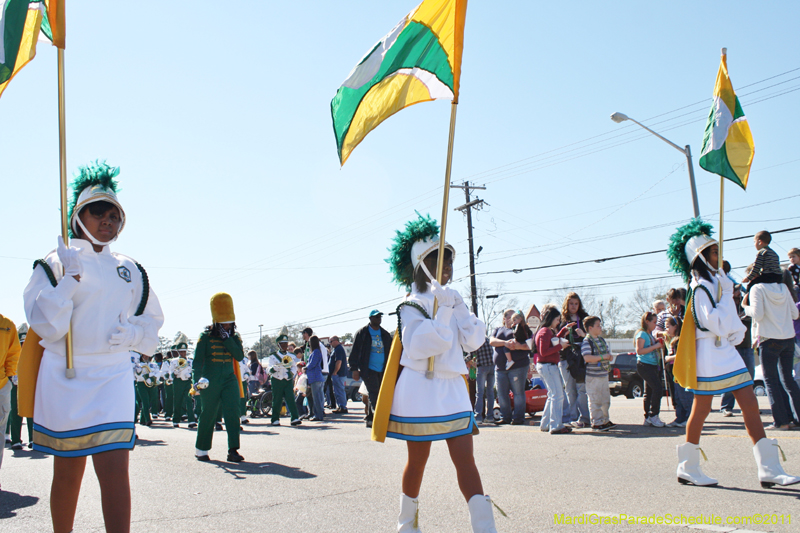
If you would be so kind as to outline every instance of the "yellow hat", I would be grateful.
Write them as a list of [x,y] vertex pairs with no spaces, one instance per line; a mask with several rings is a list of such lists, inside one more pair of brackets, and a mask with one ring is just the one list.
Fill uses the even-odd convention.
[[212,296],[210,303],[213,323],[231,323],[235,321],[235,317],[232,298],[229,294],[221,292]]

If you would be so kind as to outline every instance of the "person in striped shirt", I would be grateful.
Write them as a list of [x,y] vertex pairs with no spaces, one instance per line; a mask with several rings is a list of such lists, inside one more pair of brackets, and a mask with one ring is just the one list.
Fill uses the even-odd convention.
[[584,338],[581,345],[581,353],[586,363],[586,390],[590,406],[591,427],[594,431],[607,431],[616,426],[609,418],[610,397],[608,373],[609,369],[609,364],[613,358],[606,342],[602,337],[602,323],[600,317],[590,316],[584,319],[583,323],[587,334]]

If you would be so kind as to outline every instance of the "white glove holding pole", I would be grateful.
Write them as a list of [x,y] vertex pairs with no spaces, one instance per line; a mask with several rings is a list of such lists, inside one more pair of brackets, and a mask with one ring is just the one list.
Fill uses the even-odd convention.
[[67,247],[64,242],[63,238],[59,234],[58,238],[57,255],[65,271],[63,276],[81,276],[83,271],[79,256],[80,254],[80,250],[74,247]]
[[733,282],[721,269],[717,273],[718,282],[722,288],[722,294],[727,295],[732,295],[733,291]]
[[432,280],[430,284],[431,286],[431,292],[438,302],[439,307],[453,307],[455,303],[455,297],[456,291],[443,287],[437,280]]

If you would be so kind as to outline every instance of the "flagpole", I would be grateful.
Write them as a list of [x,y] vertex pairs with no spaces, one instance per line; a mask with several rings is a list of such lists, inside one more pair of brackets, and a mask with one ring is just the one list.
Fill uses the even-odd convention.
[[[61,233],[66,246],[69,242],[67,212],[67,189],[66,140],[65,116],[64,51],[62,48],[57,48],[58,74],[58,103],[59,137],[60,183],[61,225]],[[75,373],[73,361],[72,339],[70,326],[65,339],[66,349],[66,365],[65,376],[70,379],[75,378]]]
[[[449,203],[450,183],[456,119],[457,103],[455,98],[451,104],[451,112],[445,176],[444,191],[442,211],[437,264],[436,277],[439,283],[442,283],[444,264],[445,240]],[[435,360],[433,356],[428,359],[428,367],[426,373],[426,379],[432,379],[434,375],[434,364]],[[435,317],[438,307],[438,302],[434,300],[433,316]]]
[[[724,215],[724,188],[725,178],[720,175],[720,211],[718,257],[718,271],[721,271],[724,276],[723,257],[723,243],[724,235],[723,237]],[[720,283],[718,287],[718,291],[717,298],[718,302],[721,301],[722,295],[722,284]],[[718,335],[715,342],[717,347],[721,346],[721,339]]]

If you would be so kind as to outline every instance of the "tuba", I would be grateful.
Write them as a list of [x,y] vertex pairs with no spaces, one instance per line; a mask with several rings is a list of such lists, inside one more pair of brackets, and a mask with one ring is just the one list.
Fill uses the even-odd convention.
[[149,365],[145,364],[141,366],[141,375],[145,384],[148,388],[152,388],[158,384],[158,380],[156,375],[152,372]]

